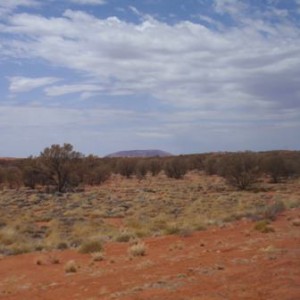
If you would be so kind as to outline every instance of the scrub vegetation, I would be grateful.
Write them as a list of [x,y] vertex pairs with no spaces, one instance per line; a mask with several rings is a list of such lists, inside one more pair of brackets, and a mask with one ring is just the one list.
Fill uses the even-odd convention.
[[266,231],[279,214],[287,209],[299,207],[300,201],[299,181],[300,173],[300,151],[291,151],[216,153],[148,158],[101,158],[94,156],[85,156],[73,149],[71,144],[51,146],[43,150],[38,157],[0,161],[0,255],[11,255],[27,252],[56,249],[61,250],[71,248],[86,253],[101,252],[106,242],[131,243],[142,238],[166,235],[176,235],[182,237],[189,237],[196,231],[242,219],[247,219],[257,223],[256,230]]

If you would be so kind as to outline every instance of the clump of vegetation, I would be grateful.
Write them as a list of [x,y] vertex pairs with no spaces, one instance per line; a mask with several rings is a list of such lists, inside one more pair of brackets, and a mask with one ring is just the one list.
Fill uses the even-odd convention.
[[[247,152],[235,153],[213,153],[177,156],[161,158],[101,158],[91,155],[86,157],[73,150],[72,146],[66,144],[49,146],[38,156],[25,159],[0,160],[0,254],[9,255],[33,251],[58,249],[63,250],[72,246],[85,253],[101,253],[102,245],[95,246],[94,238],[99,237],[109,241],[130,242],[136,237],[140,238],[165,234],[176,234],[180,236],[188,236],[195,230],[202,230],[209,226],[215,226],[225,221],[231,222],[244,217],[256,221],[264,219],[272,221],[285,209],[300,207],[297,186],[300,174],[300,151],[277,151],[258,153]],[[118,227],[126,226],[126,230],[120,231]]]
[[168,235],[172,235],[179,234],[181,229],[180,229],[179,225],[173,222],[169,224],[168,223],[165,229],[165,233]]
[[78,269],[78,266],[74,260],[70,260],[65,264],[64,269],[66,273],[76,273]]
[[164,171],[167,176],[171,178],[177,179],[181,179],[186,174],[187,170],[187,165],[183,158],[177,157],[176,157],[167,161],[164,166]]
[[275,201],[270,205],[267,206],[264,211],[263,216],[266,220],[267,219],[274,221],[278,215],[279,214],[285,210],[286,208],[283,202],[284,201],[279,200]]
[[103,261],[104,259],[104,254],[101,252],[95,252],[91,253],[92,260],[95,261]]
[[264,233],[268,233],[273,232],[275,231],[273,227],[271,226],[269,221],[267,220],[263,220],[256,222],[256,223],[254,227],[254,229],[260,232]]
[[80,246],[79,251],[81,253],[88,253],[101,252],[103,249],[103,245],[102,241],[96,240],[90,240],[85,242]]
[[241,190],[249,189],[252,185],[258,181],[260,174],[260,169],[259,162],[258,158],[256,154],[251,152],[245,152],[241,153],[235,153],[224,157],[220,169],[220,174],[225,177],[228,183],[236,187]]
[[129,178],[135,173],[136,167],[136,160],[132,158],[123,158],[119,160],[117,164],[117,172],[121,175],[127,178]]
[[76,172],[74,171],[76,167],[80,162],[79,158],[82,158],[82,154],[73,150],[73,146],[70,144],[64,144],[63,146],[57,145],[53,145],[44,149],[39,158],[41,165],[50,182],[54,184],[58,192],[64,192],[69,187],[75,186],[79,183],[76,177]]
[[138,242],[138,243],[133,245],[128,248],[128,251],[129,255],[134,256],[145,256],[146,254],[146,247],[144,243],[142,242]]
[[135,234],[126,230],[125,230],[121,232],[119,232],[121,233],[117,235],[115,239],[118,242],[124,242],[124,243],[128,242],[132,239],[135,239],[136,238]]

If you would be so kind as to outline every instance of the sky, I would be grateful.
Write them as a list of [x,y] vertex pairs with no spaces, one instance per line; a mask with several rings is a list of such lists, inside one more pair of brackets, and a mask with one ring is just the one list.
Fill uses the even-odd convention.
[[300,150],[300,0],[51,0],[0,0],[0,156],[23,157],[38,155],[44,148],[54,144],[71,143],[77,151],[101,156],[121,150],[144,149],[161,149],[175,154],[198,153],[217,151],[259,151],[281,149]]

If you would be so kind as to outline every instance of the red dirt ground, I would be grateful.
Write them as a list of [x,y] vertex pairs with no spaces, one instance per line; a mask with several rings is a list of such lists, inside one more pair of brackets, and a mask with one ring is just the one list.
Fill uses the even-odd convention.
[[[90,255],[78,253],[70,250],[66,251],[46,253],[34,253],[0,258],[0,299],[14,300],[19,299],[25,300],[82,299],[86,300],[101,299],[126,299],[177,300],[181,299],[202,300],[240,299],[263,300],[300,300],[300,228],[298,223],[292,221],[300,218],[300,209],[294,209],[284,212],[272,225],[276,232],[263,233],[253,230],[254,223],[247,221],[240,221],[221,227],[212,228],[206,231],[198,232],[188,237],[171,236],[151,238],[144,241],[147,246],[147,256],[130,258],[127,252],[129,245],[124,243],[106,243],[105,248],[105,260],[98,262],[92,262]],[[64,268],[67,261],[72,259],[80,266],[76,273],[65,273]],[[51,256],[60,259],[60,264],[51,263]],[[42,261],[41,265],[35,264],[38,259]]]

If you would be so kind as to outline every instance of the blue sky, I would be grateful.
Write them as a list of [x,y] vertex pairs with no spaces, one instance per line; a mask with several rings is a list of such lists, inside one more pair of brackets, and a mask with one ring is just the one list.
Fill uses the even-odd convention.
[[12,156],[23,157],[35,155],[51,144],[68,142],[85,154],[93,153],[101,156],[115,151],[134,149],[160,149],[176,154],[221,151],[288,149],[300,150],[300,0],[135,0],[0,0],[0,156]]

